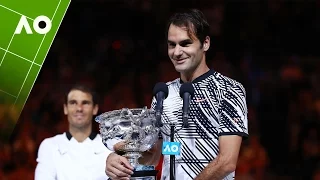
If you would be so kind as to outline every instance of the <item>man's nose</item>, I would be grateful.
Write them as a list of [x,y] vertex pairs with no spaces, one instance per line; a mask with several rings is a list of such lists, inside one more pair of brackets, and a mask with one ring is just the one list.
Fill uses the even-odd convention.
[[82,111],[83,109],[83,108],[82,104],[78,104],[80,105],[77,105],[77,111]]
[[181,56],[182,55],[182,51],[181,47],[177,45],[174,50],[174,56]]

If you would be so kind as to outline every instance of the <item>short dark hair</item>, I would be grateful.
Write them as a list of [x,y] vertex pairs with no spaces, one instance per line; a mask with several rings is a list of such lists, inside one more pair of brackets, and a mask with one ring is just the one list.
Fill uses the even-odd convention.
[[167,23],[167,26],[166,37],[168,37],[168,31],[171,24],[172,24],[179,27],[186,27],[189,36],[192,37],[193,34],[198,38],[202,46],[206,36],[209,36],[210,26],[204,14],[200,10],[196,9],[184,9],[177,12],[170,17]]
[[93,104],[96,105],[98,104],[98,96],[96,92],[91,88],[90,87],[83,84],[76,84],[74,85],[70,88],[66,92],[64,96],[64,100],[65,104],[67,104],[68,98],[69,93],[74,90],[78,90],[86,93],[89,93],[92,97]]

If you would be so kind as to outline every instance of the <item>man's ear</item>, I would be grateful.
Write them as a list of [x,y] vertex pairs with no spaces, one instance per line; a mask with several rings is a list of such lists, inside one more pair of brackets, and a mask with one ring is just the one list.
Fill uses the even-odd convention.
[[203,43],[203,49],[204,51],[208,51],[208,50],[210,47],[210,37],[208,36],[207,35]]
[[96,104],[95,106],[94,104],[93,115],[97,115],[99,108],[98,104]]
[[66,115],[68,114],[67,108],[67,105],[65,103],[63,106],[65,116]]

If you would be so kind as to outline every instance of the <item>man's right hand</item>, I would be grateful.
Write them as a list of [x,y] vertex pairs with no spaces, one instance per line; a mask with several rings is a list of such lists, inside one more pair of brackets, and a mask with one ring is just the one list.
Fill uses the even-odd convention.
[[113,180],[129,180],[130,177],[133,173],[133,169],[134,169],[126,158],[115,153],[111,153],[108,157],[106,161],[106,169],[105,169],[107,176]]

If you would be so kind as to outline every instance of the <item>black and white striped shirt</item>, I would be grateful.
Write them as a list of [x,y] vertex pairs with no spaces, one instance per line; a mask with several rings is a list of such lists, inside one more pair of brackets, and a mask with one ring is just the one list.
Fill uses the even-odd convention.
[[[175,135],[174,141],[181,142],[181,154],[176,157],[175,171],[177,179],[182,180],[191,180],[197,176],[210,162],[216,158],[219,152],[219,144],[218,140],[219,136],[228,135],[239,135],[244,137],[248,137],[248,127],[246,97],[246,93],[242,84],[211,69],[210,71],[195,79],[192,83],[196,93],[190,102],[189,124],[189,128],[182,128],[182,109],[183,101],[179,94],[179,89],[183,82],[179,78],[167,83],[169,90],[168,96],[164,101],[163,107],[162,121],[164,125],[162,128],[162,137],[164,141],[170,141],[170,128],[169,123],[176,124],[175,129],[181,129]],[[170,156],[165,156],[164,159],[162,173],[162,180],[169,180],[170,176]],[[235,172],[231,172],[224,180],[234,179]],[[156,107],[156,100],[153,98],[152,109]]]

